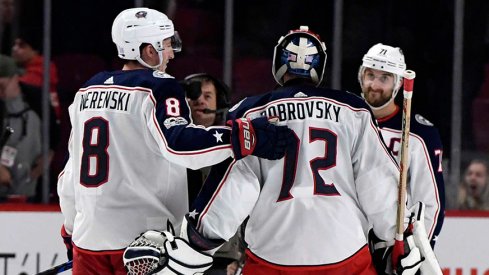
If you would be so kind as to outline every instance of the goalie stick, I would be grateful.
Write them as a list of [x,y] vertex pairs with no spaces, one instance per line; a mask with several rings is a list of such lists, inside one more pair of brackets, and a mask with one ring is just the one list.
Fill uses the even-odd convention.
[[399,257],[404,254],[404,243],[403,239],[404,229],[404,219],[406,204],[407,174],[408,169],[409,141],[410,128],[411,110],[411,102],[413,91],[415,72],[411,70],[405,70],[403,78],[404,78],[403,107],[402,129],[401,140],[400,167],[400,173],[398,189],[398,202],[395,239],[393,254],[393,260],[394,270],[396,270],[396,266],[398,262]]
[[46,270],[41,272],[35,275],[53,275],[58,274],[62,272],[66,271],[72,268],[73,264],[71,259],[70,261],[63,263]]

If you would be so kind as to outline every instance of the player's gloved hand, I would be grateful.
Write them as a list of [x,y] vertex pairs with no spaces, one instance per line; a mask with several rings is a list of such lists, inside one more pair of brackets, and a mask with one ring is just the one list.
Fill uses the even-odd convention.
[[412,221],[414,216],[411,216],[410,222],[408,228],[404,233],[404,238],[403,242],[397,243],[401,245],[401,252],[398,256],[393,255],[394,247],[392,242],[387,242],[378,238],[371,229],[369,233],[369,246],[372,256],[373,262],[378,274],[413,275],[417,273],[421,265],[424,261],[419,249],[416,245],[412,232]]
[[123,256],[123,261],[130,274],[190,274],[201,273],[210,268],[214,259],[210,256],[192,248],[187,241],[179,237],[174,236],[173,226],[169,226],[169,231],[162,231],[148,230],[142,234],[125,249]]
[[61,235],[63,239],[63,241],[67,249],[67,256],[68,260],[72,260],[73,258],[73,247],[71,235],[68,234],[65,229],[64,224],[61,229]]
[[400,256],[397,265],[397,269],[395,274],[400,275],[415,275],[420,268],[421,264],[425,259],[422,257],[418,248],[415,244],[413,235],[411,234],[407,236],[405,232],[404,241],[405,251],[404,255]]
[[226,123],[232,127],[231,138],[231,143],[233,148],[235,159],[238,160],[248,155],[253,155],[262,158],[273,160],[281,159],[284,155],[289,144],[293,140],[294,136],[293,132],[286,126],[281,126],[275,125],[269,122],[268,118],[264,117],[260,117],[252,120],[246,118],[242,118],[234,120],[230,120]]

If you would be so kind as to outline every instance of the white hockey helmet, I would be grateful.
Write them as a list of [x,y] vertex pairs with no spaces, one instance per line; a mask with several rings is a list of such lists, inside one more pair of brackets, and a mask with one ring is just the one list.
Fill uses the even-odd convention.
[[320,40],[320,36],[310,31],[309,30],[308,26],[300,26],[300,29],[292,30],[286,35],[281,37],[274,49],[272,72],[277,84],[284,85],[283,77],[286,72],[305,78],[309,78],[318,86],[320,85],[323,79],[327,57],[325,43]]
[[[147,8],[131,8],[123,11],[115,18],[112,27],[112,41],[116,44],[118,52],[118,56],[123,59],[130,60],[136,60],[146,67],[156,68],[162,63],[163,39],[172,38],[172,47],[175,52],[181,51],[181,41],[177,33],[174,29],[173,22],[164,14],[156,10]],[[158,53],[160,60],[160,64],[152,67],[142,60],[140,54],[140,46],[144,43],[151,44]]]
[[406,65],[404,55],[402,51],[399,47],[394,47],[378,43],[371,47],[362,59],[363,62],[358,71],[358,80],[363,90],[363,85],[362,78],[366,68],[376,69],[394,74],[394,83],[393,92],[390,100],[380,107],[369,106],[374,110],[381,109],[388,105],[392,101],[394,100],[402,84],[402,77],[406,69]]

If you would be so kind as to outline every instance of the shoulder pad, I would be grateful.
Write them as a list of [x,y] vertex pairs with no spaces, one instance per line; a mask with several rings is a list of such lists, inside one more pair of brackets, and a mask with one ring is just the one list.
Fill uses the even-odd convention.
[[157,70],[156,69],[153,73],[153,76],[159,78],[173,78],[174,80],[174,77],[164,72]]
[[415,114],[415,118],[418,123],[422,125],[429,126],[433,126],[435,125],[428,120],[419,114]]

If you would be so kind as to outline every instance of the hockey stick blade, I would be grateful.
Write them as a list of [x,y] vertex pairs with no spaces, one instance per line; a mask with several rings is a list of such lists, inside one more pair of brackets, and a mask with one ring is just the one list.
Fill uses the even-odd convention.
[[73,263],[71,259],[70,261],[60,264],[49,269],[44,271],[37,274],[35,275],[53,275],[58,274],[62,272],[66,271],[72,268],[73,267]]

